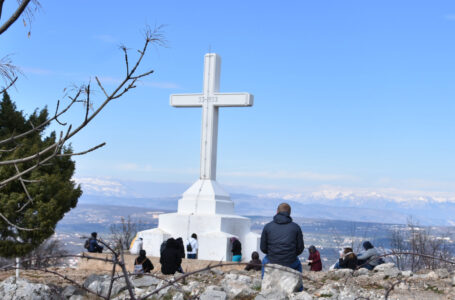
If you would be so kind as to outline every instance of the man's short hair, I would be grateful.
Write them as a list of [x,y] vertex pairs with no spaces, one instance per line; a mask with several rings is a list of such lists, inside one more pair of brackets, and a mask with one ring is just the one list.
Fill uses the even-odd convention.
[[289,204],[287,203],[280,203],[277,209],[278,214],[280,212],[288,212],[286,213],[291,214],[291,208]]
[[192,238],[197,239],[197,237],[196,233],[193,233],[191,236]]

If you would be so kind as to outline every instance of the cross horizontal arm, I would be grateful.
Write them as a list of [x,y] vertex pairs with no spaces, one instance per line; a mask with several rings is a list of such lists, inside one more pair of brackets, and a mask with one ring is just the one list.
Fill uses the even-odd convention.
[[213,101],[215,106],[224,107],[229,107],[248,106],[252,106],[253,104],[254,96],[248,93],[214,93],[213,97],[214,95],[215,100]]
[[175,94],[170,96],[170,105],[176,107],[198,107],[202,106],[204,97],[203,98],[203,94]]

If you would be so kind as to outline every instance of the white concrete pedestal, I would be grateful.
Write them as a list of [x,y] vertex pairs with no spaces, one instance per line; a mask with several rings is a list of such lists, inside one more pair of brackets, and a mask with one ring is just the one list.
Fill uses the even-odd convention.
[[249,261],[253,251],[259,251],[260,235],[250,232],[250,219],[243,217],[234,214],[234,205],[227,192],[222,189],[215,180],[197,180],[183,195],[178,204],[178,213],[160,214],[158,228],[142,231],[138,233],[138,237],[143,237],[143,247],[146,251],[147,255],[156,256],[160,256],[160,247],[161,243],[171,237],[177,238],[180,237],[186,242],[193,232],[198,235],[199,248],[198,258],[205,260],[230,261],[232,257],[230,241],[230,237],[237,237],[242,244],[242,256],[244,261]]

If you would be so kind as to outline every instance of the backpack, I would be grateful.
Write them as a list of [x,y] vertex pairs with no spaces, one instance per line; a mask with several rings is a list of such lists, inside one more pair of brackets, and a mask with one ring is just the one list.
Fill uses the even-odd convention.
[[187,252],[192,252],[193,250],[193,249],[190,242],[189,241],[186,247]]
[[90,246],[90,239],[88,239],[85,241],[84,248],[88,250]]

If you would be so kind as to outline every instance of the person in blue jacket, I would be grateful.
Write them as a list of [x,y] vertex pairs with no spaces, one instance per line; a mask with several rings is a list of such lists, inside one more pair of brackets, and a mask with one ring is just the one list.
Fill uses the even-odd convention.
[[304,251],[304,246],[303,235],[300,226],[293,222],[291,216],[291,208],[289,204],[285,203],[281,203],[277,209],[277,214],[274,216],[273,221],[265,225],[262,232],[260,244],[261,251],[266,255],[263,260],[262,277],[264,273],[264,265],[268,263],[277,264],[291,268],[300,272],[302,272],[302,266],[298,256]]

